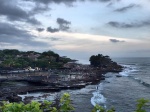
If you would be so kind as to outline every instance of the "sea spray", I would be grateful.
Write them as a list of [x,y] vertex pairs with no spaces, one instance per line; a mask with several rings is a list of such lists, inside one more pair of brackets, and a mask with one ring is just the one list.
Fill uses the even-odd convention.
[[97,104],[104,107],[105,108],[106,108],[105,101],[106,103],[106,99],[101,93],[101,92],[103,88],[103,86],[101,82],[100,84],[96,86],[96,89],[93,93],[93,97],[91,99],[91,104],[94,106]]
[[138,71],[136,67],[133,65],[121,65],[125,68],[124,69],[123,71],[119,73],[119,75],[124,76],[130,76],[128,75],[132,72],[134,72]]
[[46,100],[50,101],[54,101],[57,94],[58,93],[47,93],[41,92],[38,92],[34,93],[29,93],[22,95],[17,95],[19,96],[23,99],[21,100],[24,101],[24,99],[28,97],[32,97],[31,101],[32,100],[37,101],[42,101]]

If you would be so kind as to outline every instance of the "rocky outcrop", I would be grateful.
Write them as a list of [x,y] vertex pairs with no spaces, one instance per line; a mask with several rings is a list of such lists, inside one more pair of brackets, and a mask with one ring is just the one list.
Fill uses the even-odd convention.
[[[68,74],[63,77],[60,75],[54,74],[54,72],[52,72],[49,76],[49,72],[47,72],[47,74],[42,75],[33,74],[23,75],[23,77],[20,77],[20,74],[18,77],[16,76],[12,78],[13,77],[8,77],[7,80],[2,79],[0,82],[6,81],[16,83],[14,82],[20,83],[24,82],[28,84],[22,87],[18,86],[12,87],[13,86],[7,87],[8,86],[2,87],[0,85],[0,100],[8,100],[11,102],[18,102],[22,100],[21,97],[17,96],[17,94],[25,94],[28,92],[56,92],[60,91],[64,89],[80,89],[85,87],[86,85],[95,84],[99,83],[101,80],[105,80],[105,76],[101,74],[104,74],[110,72],[120,72],[122,69],[122,67],[118,65],[115,65],[115,66],[103,68],[93,67],[88,66],[78,69],[68,70],[64,70],[63,72],[66,74]],[[57,70],[57,74],[58,72],[62,73],[62,70],[61,71]],[[27,98],[27,103],[30,99],[32,98]],[[117,76],[115,77],[119,77],[121,76]],[[71,74],[72,72],[73,76]]]
[[12,92],[12,94],[6,97],[6,99],[10,102],[18,102],[22,101],[22,98],[20,97],[16,94],[13,94]]

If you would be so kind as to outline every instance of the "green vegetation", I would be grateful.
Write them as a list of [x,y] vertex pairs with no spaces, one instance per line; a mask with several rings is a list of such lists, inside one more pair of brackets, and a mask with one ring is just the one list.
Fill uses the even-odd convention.
[[[33,51],[29,51],[25,52],[14,49],[3,49],[5,50],[0,50],[0,69],[21,69],[30,67],[33,68],[37,67],[42,69],[45,70],[49,69],[50,68],[57,68],[64,67],[62,66],[68,62],[73,61],[72,59],[65,57],[60,57],[59,54],[56,53],[52,51],[46,51],[42,53],[37,52]],[[92,55],[89,60],[92,66],[97,67],[103,67],[103,68],[107,67],[111,67],[115,65],[117,65],[117,63],[113,62],[110,58],[109,56],[104,56],[101,54],[97,54],[99,55]]]
[[53,103],[51,102],[45,101],[42,103],[36,102],[34,101],[28,104],[25,104],[21,102],[22,103],[11,103],[3,102],[3,104],[4,105],[0,106],[0,112],[70,112],[74,110],[73,106],[71,104],[70,95],[67,93],[65,93],[60,100],[60,104],[57,108],[53,106]]
[[109,56],[104,56],[101,54],[97,54],[99,55],[92,55],[89,60],[91,65],[95,66],[96,67],[100,67],[108,65],[112,63],[112,61]]
[[37,52],[33,51],[30,51],[24,52],[14,49],[6,49],[4,50],[0,50],[0,68],[3,69],[21,69],[29,67],[29,66],[33,68],[37,67],[40,68],[45,69],[52,68],[56,68],[61,67],[66,63],[70,61],[71,61],[71,59],[66,57],[61,57],[56,53],[52,51],[46,51],[42,53]]
[[115,72],[121,71],[123,67],[120,65],[119,65],[115,62],[111,60],[109,56],[104,56],[101,54],[97,54],[99,55],[92,55],[89,60],[91,65],[94,67],[99,68],[101,70],[106,71],[104,70],[108,71]]
[[[0,112],[71,112],[75,109],[74,108],[71,104],[70,95],[67,93],[65,93],[60,100],[60,106],[59,104],[56,109],[56,105],[55,107],[52,102],[45,101],[42,103],[36,102],[32,102],[28,104],[20,103],[8,103],[4,102],[2,106],[0,106]],[[139,99],[138,101],[136,110],[133,112],[146,112],[146,110],[145,109],[150,106],[149,104],[148,106],[149,101],[142,98],[143,99]],[[112,108],[108,110],[107,110],[102,107],[98,105],[97,104],[91,112],[115,112],[115,110],[116,109]]]
[[135,112],[145,112],[147,111],[143,108],[150,107],[150,105],[146,105],[149,103],[149,100],[146,100],[142,98],[137,101],[138,102],[137,107]]

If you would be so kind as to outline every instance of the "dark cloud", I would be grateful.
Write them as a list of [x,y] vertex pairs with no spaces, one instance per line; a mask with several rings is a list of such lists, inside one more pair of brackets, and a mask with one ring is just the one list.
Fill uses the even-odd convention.
[[40,14],[47,11],[51,10],[51,7],[50,9],[48,5],[44,5],[42,4],[36,3],[35,7],[31,10],[30,14],[34,14],[32,15],[37,14],[39,14],[40,12]]
[[11,1],[4,0],[0,0],[0,15],[2,16],[6,16],[8,20],[15,21],[23,21],[28,22],[28,23],[37,25],[41,24],[40,22],[33,17],[31,16],[33,15],[31,15],[27,12],[18,6],[17,3],[15,3]]
[[126,42],[123,40],[111,39],[108,40],[113,43]]
[[130,5],[120,8],[119,8],[113,11],[120,12],[124,12],[130,9],[137,7],[139,7],[139,5],[134,4],[130,4]]
[[25,21],[27,22],[34,25],[41,25],[41,21],[40,23],[37,19],[33,18],[29,18]]
[[71,28],[68,26],[72,23],[66,20],[61,18],[57,18],[57,20],[56,21],[59,26],[59,28],[55,28],[49,27],[48,26],[47,31],[53,33],[61,31],[67,31]]
[[51,39],[50,37],[51,41],[57,41],[61,39],[62,38],[51,37]]
[[71,22],[66,20],[62,18],[57,18],[57,22],[59,26],[59,29],[63,31],[67,31],[70,27],[68,26],[72,23]]
[[43,46],[41,45],[45,46],[46,44],[42,42],[38,42],[34,40],[36,40],[36,37],[35,36],[30,34],[28,31],[21,29],[17,28],[15,25],[6,23],[1,23],[0,21],[0,42],[14,44],[19,44],[33,46]]
[[2,15],[6,16],[11,20],[16,20],[17,18],[17,20],[26,18],[28,16],[27,12],[26,12],[22,9],[20,7],[16,6],[13,4],[12,4],[5,0],[0,0],[0,15]]
[[110,3],[109,1],[107,7],[109,7],[115,4],[116,3],[120,2],[122,0],[110,0]]
[[67,25],[72,23],[68,21],[63,19],[64,18],[57,18],[57,23],[61,25],[65,25],[63,24]]
[[98,0],[101,2],[110,2],[112,0]]
[[150,22],[148,19],[147,21],[143,21],[134,23],[124,23],[112,21],[107,23],[109,25],[113,27],[120,28],[137,28],[141,27],[150,26]]
[[37,31],[40,32],[44,31],[46,29],[42,28],[36,28]]
[[130,28],[134,26],[131,24],[121,23],[113,21],[112,21],[108,23],[110,26],[118,28]]
[[59,29],[55,28],[48,27],[47,30],[47,31],[52,33],[59,32]]
[[[76,0],[23,0],[26,1],[32,1],[37,3],[41,3],[46,5],[52,3],[54,3],[58,4],[63,3],[69,6],[74,2],[78,1]],[[82,1],[84,0],[80,0]]]
[[3,23],[0,22],[0,34],[2,38],[2,35],[6,35],[14,37],[27,37],[28,39],[29,36],[28,32],[24,30],[21,30],[14,26],[13,24]]
[[[31,1],[37,3],[45,4],[46,5],[52,3],[61,4],[62,3],[68,6],[74,6],[72,4],[75,2],[79,1],[82,2],[89,1],[93,2],[97,1],[102,2],[109,2],[113,0],[23,0],[26,1]],[[120,0],[115,0],[118,1]]]

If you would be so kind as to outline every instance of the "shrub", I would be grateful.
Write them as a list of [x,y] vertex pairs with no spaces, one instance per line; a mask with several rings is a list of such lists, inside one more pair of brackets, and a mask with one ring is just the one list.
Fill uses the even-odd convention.
[[[4,105],[0,106],[0,112],[71,112],[75,109],[74,108],[71,104],[70,95],[67,93],[63,93],[65,94],[61,97],[60,102],[60,106],[59,104],[58,108],[57,108],[53,106],[52,107],[52,102],[46,101],[45,101],[42,103],[41,103],[34,101],[30,102],[32,103],[27,104],[21,103],[23,102],[19,103],[13,103],[3,102],[3,104]],[[142,98],[137,101],[137,106],[135,112],[146,112],[145,108],[149,108],[150,105],[148,105],[149,101],[150,100],[146,100]],[[101,106],[97,105],[93,108],[92,112],[115,112],[115,110],[116,109],[112,108],[108,110],[107,110]]]

